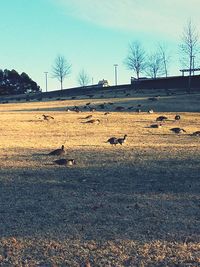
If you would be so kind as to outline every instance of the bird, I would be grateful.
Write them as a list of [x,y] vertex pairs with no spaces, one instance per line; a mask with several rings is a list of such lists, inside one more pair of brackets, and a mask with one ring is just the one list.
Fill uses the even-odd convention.
[[150,114],[153,114],[154,113],[153,109],[152,109],[148,110],[149,115]]
[[115,147],[118,143],[118,138],[114,137],[109,138],[106,142],[106,143],[110,143],[111,145],[115,145]]
[[178,114],[176,114],[175,119],[176,121],[181,119],[180,115]]
[[54,150],[47,155],[49,155],[60,156],[64,154],[65,154],[64,145],[62,145],[61,148]]
[[154,124],[150,125],[150,128],[161,128],[162,126],[161,122],[160,124]]
[[66,159],[62,158],[62,159],[55,160],[54,163],[58,164],[56,165],[60,165],[71,166],[76,164],[76,163],[74,159]]
[[104,115],[109,115],[111,113],[109,112],[105,112]]
[[54,117],[47,115],[44,114],[42,115],[44,120],[54,119]]
[[185,132],[187,132],[183,129],[178,127],[176,128],[169,129],[172,131],[177,134]]
[[100,120],[98,119],[94,119],[84,122],[81,123],[88,123],[95,124],[99,124],[100,122]]
[[197,131],[193,133],[192,132],[191,136],[195,136],[200,137],[200,131]]
[[78,113],[79,111],[80,113],[80,110],[78,106],[74,106],[72,110]]
[[126,133],[123,138],[118,138],[117,140],[120,145],[121,145],[126,142],[127,137]]
[[164,121],[168,119],[166,116],[160,116],[156,118],[156,121]]
[[125,107],[119,106],[118,105],[115,109],[116,111],[120,111],[125,110]]
[[90,119],[94,116],[93,115],[89,115],[83,118],[84,119]]

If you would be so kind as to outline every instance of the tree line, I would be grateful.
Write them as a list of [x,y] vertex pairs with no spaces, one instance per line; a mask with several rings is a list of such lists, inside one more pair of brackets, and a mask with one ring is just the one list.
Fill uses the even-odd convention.
[[[136,76],[138,80],[141,76],[141,74],[145,74],[147,76],[152,78],[156,78],[162,76],[168,77],[170,64],[172,60],[172,57],[168,47],[162,44],[158,44],[155,50],[149,54],[145,50],[141,42],[137,40],[129,44],[128,50],[128,54],[125,59],[124,63],[128,69],[132,71]],[[188,69],[189,75],[190,77],[193,69],[197,66],[198,62],[197,57],[200,51],[199,39],[199,35],[195,26],[190,19],[186,24],[183,30],[179,47],[180,57],[181,66]],[[63,88],[63,82],[66,77],[68,77],[71,72],[72,66],[65,58],[64,56],[59,55],[55,60],[54,64],[52,69],[53,77],[58,79],[60,83],[62,90]],[[90,77],[84,69],[82,69],[77,76],[77,80],[80,86],[84,86],[88,85],[91,81]],[[194,60],[195,56],[197,58]]]
[[34,81],[24,72],[23,72],[20,74],[15,70],[14,69],[10,70],[6,69],[4,70],[0,69],[0,95],[6,95],[23,94],[29,92],[36,92],[40,91],[40,88],[35,81]]

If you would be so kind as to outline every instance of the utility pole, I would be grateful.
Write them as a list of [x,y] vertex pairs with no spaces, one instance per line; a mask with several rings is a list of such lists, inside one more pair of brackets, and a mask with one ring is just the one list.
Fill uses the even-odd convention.
[[192,63],[193,73],[193,77],[194,75],[194,69],[195,65],[194,60],[195,56],[192,56]]
[[114,64],[115,72],[115,85],[117,85],[117,70],[118,64]]
[[48,72],[43,72],[45,73],[45,77],[46,87],[46,91],[47,93],[47,88],[48,90],[47,85],[47,78]]

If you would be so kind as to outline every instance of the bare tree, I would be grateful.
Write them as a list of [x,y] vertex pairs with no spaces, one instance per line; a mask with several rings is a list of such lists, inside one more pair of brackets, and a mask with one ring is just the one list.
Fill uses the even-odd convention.
[[78,77],[77,79],[80,86],[87,86],[89,84],[90,80],[89,76],[85,71],[84,69],[83,69],[79,72]]
[[168,78],[168,72],[170,59],[171,57],[169,53],[169,50],[166,48],[167,47],[161,44],[158,44],[158,48],[161,60],[162,68],[163,68],[163,72],[166,78],[167,76]]
[[139,78],[140,74],[140,73],[144,71],[146,66],[146,55],[145,51],[142,46],[140,42],[136,41],[129,45],[129,50],[128,55],[125,60],[125,65],[129,68],[127,69],[133,70],[136,74],[137,78]]
[[61,91],[63,88],[63,82],[66,77],[71,73],[71,64],[68,63],[64,56],[60,55],[58,55],[55,60],[54,66],[52,68],[53,78],[57,78],[59,80],[61,88]]
[[189,70],[189,76],[191,76],[192,68],[195,67],[194,61],[194,57],[198,54],[200,50],[199,41],[199,35],[197,31],[195,26],[192,23],[191,18],[187,23],[183,30],[183,33],[182,33],[180,49],[182,53],[181,61],[183,66],[187,67]]
[[162,74],[163,72],[162,64],[162,60],[159,52],[155,51],[157,52],[152,53],[148,58],[148,60],[146,64],[146,71],[147,75],[151,77],[152,78],[157,78],[157,76]]

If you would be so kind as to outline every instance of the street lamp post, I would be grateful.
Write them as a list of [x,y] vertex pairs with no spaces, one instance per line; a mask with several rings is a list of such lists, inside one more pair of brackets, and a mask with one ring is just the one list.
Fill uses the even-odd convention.
[[195,65],[194,60],[195,56],[192,56],[192,62],[193,74],[194,76],[194,69]]
[[115,72],[115,85],[117,85],[117,70],[118,64],[114,64]]
[[46,87],[46,93],[48,88],[47,85],[47,78],[48,72],[43,72],[45,73],[45,77]]

